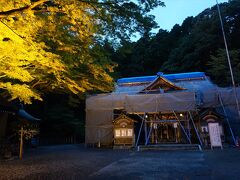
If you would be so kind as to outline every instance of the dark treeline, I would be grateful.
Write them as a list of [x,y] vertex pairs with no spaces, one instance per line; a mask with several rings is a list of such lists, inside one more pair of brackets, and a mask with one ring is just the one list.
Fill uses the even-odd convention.
[[56,94],[50,93],[52,94],[47,94],[42,102],[37,101],[32,105],[25,106],[26,111],[29,112],[36,117],[41,119],[39,124],[39,130],[40,132],[38,136],[40,139],[40,145],[62,144],[67,143],[77,143],[84,142],[85,117],[85,101],[82,99],[80,100],[75,97],[64,94]]
[[[197,71],[204,71],[211,77],[213,81],[222,86],[226,86],[230,85],[230,77],[224,45],[220,22],[216,5],[211,8],[205,10],[195,17],[187,17],[181,25],[176,24],[170,31],[160,29],[156,35],[151,36],[151,34],[147,33],[136,42],[122,42],[123,45],[112,54],[112,60],[118,63],[118,67],[115,69],[120,77],[152,75],[159,71],[166,73],[186,72]],[[220,5],[226,34],[236,80],[239,84],[240,49],[240,2],[235,0]]]

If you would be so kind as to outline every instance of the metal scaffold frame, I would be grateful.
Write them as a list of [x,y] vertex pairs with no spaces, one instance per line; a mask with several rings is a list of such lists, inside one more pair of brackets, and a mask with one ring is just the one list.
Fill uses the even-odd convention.
[[[135,146],[136,148],[139,144],[139,140],[142,132],[143,133],[144,133],[145,141],[144,144],[145,146],[149,144],[150,137],[154,134],[152,134],[153,127],[153,123],[160,123],[163,121],[156,118],[156,114],[152,115],[155,117],[153,120],[147,121],[147,113],[142,114],[144,115],[135,114],[141,119],[141,123],[139,131],[137,136],[137,140],[135,144]],[[187,129],[182,125],[181,121],[184,121],[182,120],[180,120],[176,112],[174,111],[172,111],[172,112],[176,118],[176,120],[181,129],[190,145],[191,144],[192,144],[190,133],[190,122],[191,122],[197,137],[199,141],[200,146],[204,145],[202,143],[202,142],[199,132],[194,122],[192,115],[190,111],[185,112],[185,114],[188,114],[187,119],[185,119],[184,122],[187,122]],[[143,131],[143,125],[144,127],[144,132]],[[170,120],[169,122],[171,122]]]

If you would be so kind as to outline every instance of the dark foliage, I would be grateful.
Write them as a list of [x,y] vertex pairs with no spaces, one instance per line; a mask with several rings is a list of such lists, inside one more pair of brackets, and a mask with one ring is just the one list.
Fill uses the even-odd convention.
[[33,106],[26,106],[27,111],[41,119],[39,126],[40,132],[39,136],[40,140],[40,144],[46,145],[50,144],[69,143],[74,143],[84,142],[85,116],[85,102],[82,100],[78,100],[78,98],[67,95],[61,94],[48,94],[45,98],[45,102],[35,102]]

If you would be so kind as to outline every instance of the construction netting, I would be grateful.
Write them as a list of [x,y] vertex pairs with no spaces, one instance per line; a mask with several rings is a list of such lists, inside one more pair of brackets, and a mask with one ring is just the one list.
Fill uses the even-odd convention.
[[[94,144],[98,143],[105,144],[111,144],[113,139],[113,121],[114,117],[113,115],[114,109],[124,109],[128,113],[133,113],[138,114],[145,113],[170,112],[174,111],[177,112],[196,111],[202,108],[216,108],[224,117],[227,116],[232,123],[239,124],[240,120],[238,115],[234,93],[232,88],[217,88],[216,86],[212,86],[212,88],[205,88],[201,87],[201,91],[196,89],[191,91],[178,91],[169,93],[157,94],[134,94],[116,93],[104,94],[92,96],[87,98],[86,103],[86,120],[85,143],[88,144]],[[237,99],[240,100],[240,88],[236,88],[237,95]],[[227,114],[222,111],[223,105]],[[232,129],[238,130],[237,125]]]
[[117,109],[124,109],[128,112],[157,112],[173,110],[176,111],[187,111],[196,109],[195,102],[195,93],[191,92],[175,92],[177,93],[154,94],[135,94],[131,95],[125,94],[109,94],[93,96],[87,98],[86,109],[89,110],[99,110],[103,111]]

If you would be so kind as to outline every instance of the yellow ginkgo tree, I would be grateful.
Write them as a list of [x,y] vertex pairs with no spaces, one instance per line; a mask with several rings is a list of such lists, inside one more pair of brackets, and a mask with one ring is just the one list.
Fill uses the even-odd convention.
[[110,61],[107,53],[104,52],[103,44],[106,40],[114,42],[120,42],[119,39],[124,38],[129,38],[131,34],[137,32],[144,33],[157,26],[152,17],[147,13],[156,6],[163,5],[161,1],[157,0],[136,1],[124,0],[22,0],[0,0],[0,95],[12,100],[17,99],[25,103],[31,103],[33,99],[42,100],[42,95],[46,92],[74,93],[80,96],[85,92],[94,90],[109,91],[113,84],[113,80],[110,75],[115,64]]

